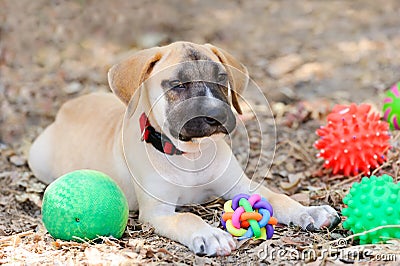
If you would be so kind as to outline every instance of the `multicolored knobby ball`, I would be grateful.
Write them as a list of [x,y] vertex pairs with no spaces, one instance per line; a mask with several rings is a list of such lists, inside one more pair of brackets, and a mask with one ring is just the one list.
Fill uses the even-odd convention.
[[316,155],[325,159],[324,168],[333,168],[333,174],[342,173],[347,176],[352,175],[354,176],[360,173],[364,173],[370,176],[370,170],[377,167],[386,160],[386,154],[390,146],[389,139],[390,141],[389,127],[388,123],[384,121],[380,121],[380,115],[375,112],[370,112],[371,106],[367,104],[362,104],[358,106],[353,103],[349,106],[343,105],[336,105],[331,113],[327,116],[328,124],[319,128],[316,132],[321,138],[315,142],[314,147],[321,151]]
[[272,238],[274,231],[274,226],[278,222],[276,218],[272,217],[273,213],[272,207],[266,199],[257,194],[254,194],[250,196],[246,194],[239,194],[224,204],[224,212],[221,218],[221,222],[223,226],[228,232],[234,236],[239,237],[239,240],[253,237],[257,239],[268,239]]
[[[348,206],[342,210],[342,214],[347,217],[346,221],[343,223],[343,227],[350,230],[354,233],[361,233],[375,228],[379,226],[388,225],[400,225],[400,184],[393,183],[393,177],[386,175],[380,177],[372,176],[370,178],[364,177],[360,183],[354,183],[350,191],[342,201]],[[360,244],[379,243],[384,242],[392,238],[400,238],[400,228],[388,227],[359,236]]]
[[400,128],[399,122],[400,116],[400,93],[399,89],[400,85],[400,81],[399,83],[393,85],[390,90],[386,91],[386,96],[384,100],[383,111],[383,116],[384,120],[389,122],[391,130],[392,129],[394,129],[399,130]]
[[108,176],[100,172],[92,170],[78,170],[64,175],[53,182],[45,190],[42,207],[42,219],[45,226],[49,233],[55,238],[65,240],[73,240],[77,241],[90,240],[103,236],[112,236],[116,238],[120,238],[125,230],[127,223],[129,211],[127,199],[116,183]]

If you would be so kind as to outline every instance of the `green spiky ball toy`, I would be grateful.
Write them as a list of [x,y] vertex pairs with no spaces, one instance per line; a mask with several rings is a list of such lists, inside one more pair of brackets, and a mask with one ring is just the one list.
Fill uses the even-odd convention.
[[78,170],[66,174],[59,178],[48,186],[44,194],[42,209],[42,219],[45,226],[49,233],[55,238],[65,240],[73,240],[77,241],[90,240],[103,236],[112,236],[116,238],[120,238],[124,232],[127,224],[128,216],[129,212],[127,199],[116,183],[108,176],[100,172],[92,170]]
[[[387,175],[383,175],[379,177],[371,176],[370,178],[364,177],[360,183],[354,183],[350,191],[342,201],[348,206],[342,210],[342,214],[347,217],[346,221],[343,223],[343,227],[350,230],[354,233],[360,233],[385,225],[400,225],[400,183],[395,184],[392,177]],[[360,244],[383,243],[387,240],[395,238],[400,238],[400,227],[388,227],[365,234],[355,238],[360,240]]]

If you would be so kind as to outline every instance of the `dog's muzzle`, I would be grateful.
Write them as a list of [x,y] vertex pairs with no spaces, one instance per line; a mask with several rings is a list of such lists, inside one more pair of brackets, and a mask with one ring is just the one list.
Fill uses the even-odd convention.
[[188,100],[188,102],[177,107],[170,113],[168,118],[170,127],[170,132],[172,136],[182,141],[189,141],[194,138],[208,137],[215,134],[228,134],[232,132],[236,125],[236,119],[229,105],[221,100],[201,97],[200,99],[192,100]]

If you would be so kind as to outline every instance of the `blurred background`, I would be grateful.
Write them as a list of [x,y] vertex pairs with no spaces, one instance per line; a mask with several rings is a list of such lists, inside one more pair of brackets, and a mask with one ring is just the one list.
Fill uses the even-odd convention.
[[56,111],[65,100],[93,91],[108,91],[107,71],[112,64],[119,61],[132,51],[181,40],[203,43],[210,42],[229,51],[247,66],[251,76],[271,102],[287,104],[298,101],[311,102],[313,107],[326,102],[374,101],[379,93],[399,79],[400,63],[400,0],[371,1],[242,1],[188,0],[151,1],[59,0],[0,0],[0,142],[13,146],[28,142],[53,120]]
[[[315,157],[317,150],[312,146],[317,138],[315,130],[325,123],[325,117],[335,103],[368,102],[376,109],[381,108],[384,90],[400,80],[400,0],[333,0],[329,1],[305,0],[300,1],[236,0],[131,0],[0,0],[0,238],[4,236],[0,246],[0,263],[24,261],[28,258],[36,264],[54,264],[54,254],[59,254],[60,263],[76,261],[82,264],[81,258],[94,259],[97,266],[99,258],[126,261],[128,257],[143,256],[133,264],[172,262],[203,265],[254,264],[262,247],[246,242],[230,257],[213,259],[196,257],[182,246],[158,235],[148,226],[137,221],[138,212],[131,213],[128,229],[129,233],[120,244],[96,246],[100,251],[73,244],[58,244],[46,233],[41,222],[40,206],[45,186],[34,177],[27,166],[26,154],[32,142],[54,118],[61,104],[70,99],[95,91],[108,91],[107,72],[112,65],[135,51],[180,40],[202,43],[211,43],[228,51],[247,66],[251,77],[269,101],[273,114],[273,119],[268,108],[260,108],[261,134],[258,130],[258,121],[253,117],[244,115],[246,131],[236,130],[232,140],[238,143],[233,150],[248,175],[306,205],[329,204],[339,211],[343,208],[342,199],[354,180],[322,169],[322,160]],[[277,227],[273,242],[266,241],[267,247],[293,248],[294,243],[300,252],[312,243],[313,247],[329,248],[333,240],[348,236],[348,231],[340,228],[328,234],[304,232],[294,227]],[[220,224],[216,213],[222,212],[222,200],[214,204],[189,209],[216,227]],[[398,178],[400,149],[397,134],[382,173],[389,173]],[[257,91],[248,88],[246,100],[261,98]],[[8,237],[21,232],[21,238]],[[270,148],[262,151],[261,142]]]

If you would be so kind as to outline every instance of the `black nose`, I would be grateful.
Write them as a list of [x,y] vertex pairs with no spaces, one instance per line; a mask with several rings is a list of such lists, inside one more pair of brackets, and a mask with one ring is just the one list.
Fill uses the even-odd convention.
[[174,126],[173,124],[169,129],[172,135],[183,141],[189,141],[194,138],[198,138],[207,137],[212,135],[221,133],[227,135],[235,128],[236,122],[235,118],[228,104],[221,105],[218,101],[219,107],[209,103],[210,99],[208,97],[206,102],[200,102],[203,104],[197,104],[190,107],[186,105],[184,110],[182,107],[181,112],[176,114],[176,118],[180,118],[179,122]]

